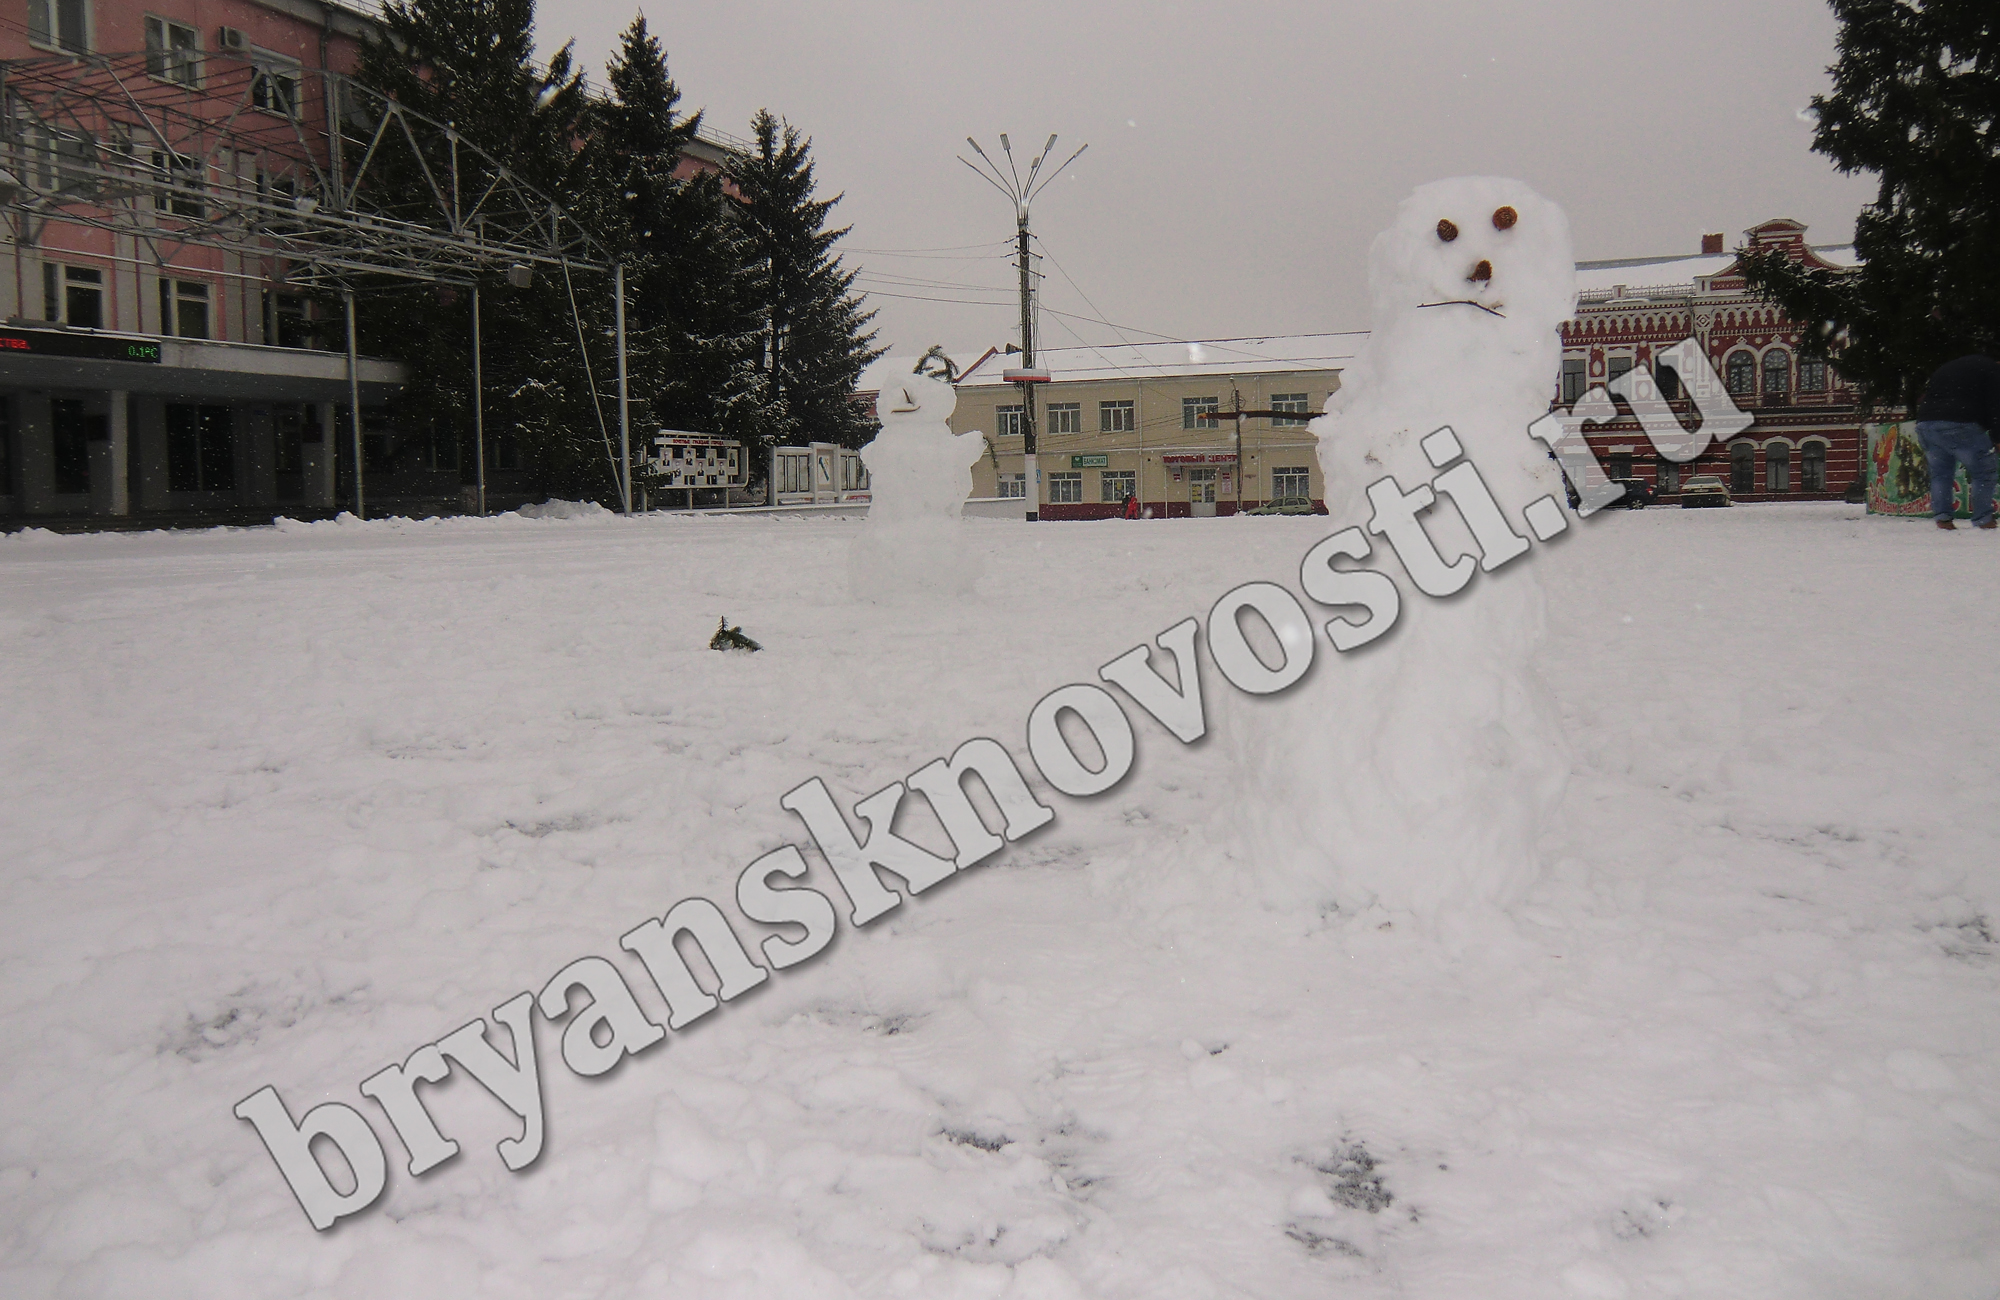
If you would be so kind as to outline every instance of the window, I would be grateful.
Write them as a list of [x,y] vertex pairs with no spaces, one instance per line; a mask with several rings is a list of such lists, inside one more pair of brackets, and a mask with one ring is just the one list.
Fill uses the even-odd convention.
[[189,86],[199,84],[201,63],[199,55],[200,45],[198,32],[192,27],[166,19],[149,15],[145,19],[147,70],[150,75]]
[[1681,396],[1680,378],[1677,371],[1671,366],[1664,363],[1656,363],[1654,367],[1655,382],[1660,397],[1667,400],[1675,400]]
[[1608,382],[1614,382],[1634,368],[1634,361],[1633,357],[1615,356],[1608,359]]
[[1082,474],[1078,472],[1053,472],[1048,475],[1049,494],[1047,500],[1052,504],[1082,503]]
[[76,399],[53,399],[50,403],[51,410],[54,492],[60,495],[78,495],[90,492],[89,456],[90,419],[85,413],[83,401]]
[[307,423],[315,417],[310,406],[296,403],[284,403],[273,407],[273,427],[275,438],[275,471],[280,474],[298,474],[303,472],[304,458],[305,431]]
[[21,132],[27,176],[34,188],[44,193],[75,193],[89,188],[95,183],[91,171],[97,160],[95,139],[88,134],[36,124],[24,124]]
[[1136,472],[1104,470],[1100,472],[1100,501],[1111,503],[1123,503],[1128,496],[1136,494]]
[[188,338],[205,339],[210,337],[209,288],[203,283],[162,278],[159,283],[161,334]]
[[1304,392],[1294,394],[1273,394],[1269,399],[1270,409],[1301,412],[1300,418],[1272,417],[1271,422],[1273,427],[1299,427],[1307,424],[1310,413],[1308,397]]
[[1613,479],[1628,479],[1632,477],[1633,457],[1631,452],[1614,452],[1608,454],[1609,477]]
[[1730,354],[1726,363],[1725,384],[1730,395],[1737,396],[1748,396],[1752,392],[1755,374],[1755,359],[1750,352],[1740,350]]
[[1013,405],[1001,405],[996,408],[996,436],[1020,436],[1023,432],[1024,407],[1018,404]]
[[1078,434],[1082,432],[1080,403],[1051,403],[1047,411],[1048,419],[1047,432],[1051,434]]
[[[491,440],[492,452],[492,467],[497,470],[510,471],[518,470],[520,466],[519,444],[511,431],[504,431],[494,435]],[[807,486],[802,486],[800,490],[809,490],[809,482]]]
[[422,437],[410,449],[414,468],[435,472],[456,470],[458,466],[458,440],[456,430],[449,421],[433,419]]
[[1272,500],[1277,501],[1310,499],[1310,478],[1308,466],[1272,468]]
[[1002,498],[1025,498],[1025,474],[997,475],[997,497]]
[[1774,348],[1765,354],[1762,360],[1762,391],[1766,398],[1781,400],[1787,396],[1790,390],[1790,355],[1785,350]]
[[254,107],[289,118],[297,117],[301,77],[300,64],[263,51],[256,51],[251,90],[251,102]]
[[1561,385],[1561,402],[1566,405],[1573,404],[1581,398],[1586,390],[1586,362],[1581,359],[1565,359],[1562,364]]
[[205,213],[205,206],[200,196],[203,189],[203,168],[201,160],[184,155],[156,150],[151,155],[154,185],[159,186],[154,195],[154,209],[182,217],[201,218]]
[[1682,464],[1659,457],[1656,461],[1656,491],[1662,495],[1677,493],[1680,489]]
[[291,348],[311,348],[315,341],[315,327],[308,315],[308,304],[302,296],[275,293],[266,289],[264,293],[265,309],[265,341],[267,345]]
[[103,329],[103,276],[101,271],[91,268],[62,266],[52,263],[43,263],[43,320],[66,323],[79,328]]
[[1213,417],[1219,409],[1219,401],[1216,397],[1183,398],[1183,429],[1214,429],[1220,426]]
[[1766,476],[1766,490],[1773,493],[1790,491],[1790,447],[1775,443],[1765,448]]
[[168,448],[168,487],[171,492],[193,492],[229,491],[234,489],[234,445],[231,408],[168,403],[164,409]]
[[1136,427],[1134,401],[1105,401],[1099,403],[1100,432],[1133,432]]
[[87,52],[88,48],[88,13],[86,0],[28,0],[28,20],[30,40],[36,44],[75,53]]
[[1747,442],[1731,444],[1730,453],[1731,468],[1730,491],[1737,494],[1748,494],[1755,491],[1755,444]]
[[1827,444],[1811,441],[1800,448],[1800,490],[1808,492],[1822,492],[1826,490],[1826,462]]
[[1827,390],[1827,364],[1824,359],[1814,358],[1802,358],[1798,365],[1798,390],[1802,393],[1820,393]]

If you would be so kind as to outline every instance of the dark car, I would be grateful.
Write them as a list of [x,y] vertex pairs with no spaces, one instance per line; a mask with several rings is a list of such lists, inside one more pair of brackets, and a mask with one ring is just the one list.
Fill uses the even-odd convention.
[[1614,503],[1628,509],[1640,509],[1657,502],[1657,497],[1652,486],[1643,480],[1632,478],[1619,478],[1610,480],[1624,489],[1623,496]]

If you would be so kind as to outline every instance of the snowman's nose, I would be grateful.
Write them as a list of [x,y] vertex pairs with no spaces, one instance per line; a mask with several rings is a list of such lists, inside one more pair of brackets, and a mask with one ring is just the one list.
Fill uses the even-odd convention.
[[1493,271],[1490,261],[1482,259],[1474,267],[1468,277],[1468,281],[1483,282],[1491,282]]

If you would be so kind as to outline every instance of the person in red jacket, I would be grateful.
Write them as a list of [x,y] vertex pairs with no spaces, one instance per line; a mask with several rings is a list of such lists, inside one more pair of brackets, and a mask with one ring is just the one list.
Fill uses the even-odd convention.
[[1996,482],[2000,482],[2000,455],[1996,455],[1995,440],[2000,437],[2000,360],[1977,352],[1946,363],[1932,375],[1913,414],[1930,472],[1933,516],[1939,529],[1954,530],[1953,492],[1956,467],[1963,465],[1968,475],[1969,507],[1975,528],[1995,529]]
[[1123,518],[1128,519],[1139,519],[1141,515],[1140,504],[1135,494],[1128,492],[1123,509]]

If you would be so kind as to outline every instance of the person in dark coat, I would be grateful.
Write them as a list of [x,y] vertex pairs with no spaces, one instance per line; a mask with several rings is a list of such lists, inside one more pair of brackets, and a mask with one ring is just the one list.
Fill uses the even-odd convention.
[[2000,454],[1996,453],[1995,440],[2000,434],[2000,360],[1977,352],[1946,363],[1931,376],[1914,413],[1918,437],[1928,462],[1933,514],[1938,529],[1955,529],[1953,499],[1955,472],[1961,464],[1966,470],[1970,489],[1969,506],[1975,528],[1995,529],[1996,482],[2000,482]]
[[1141,515],[1140,504],[1135,494],[1129,492],[1124,502],[1123,515],[1124,519],[1139,519]]

